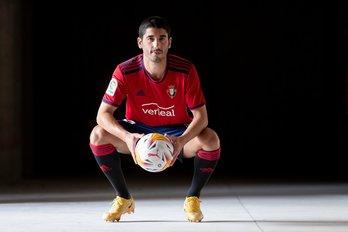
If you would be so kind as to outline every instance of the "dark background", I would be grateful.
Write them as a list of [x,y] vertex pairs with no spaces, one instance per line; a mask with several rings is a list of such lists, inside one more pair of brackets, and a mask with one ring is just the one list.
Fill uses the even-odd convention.
[[[228,178],[245,177],[295,178],[300,179],[337,180],[348,179],[347,129],[346,122],[347,26],[346,5],[335,3],[326,4],[290,1],[233,1],[225,4],[217,1],[206,2],[190,7],[184,2],[138,2],[124,3],[116,1],[105,2],[101,1],[77,3],[58,1],[31,1],[23,5],[26,60],[24,69],[29,73],[25,76],[24,101],[25,142],[24,173],[25,177],[70,176],[102,176],[89,147],[89,134],[94,125],[98,107],[111,75],[117,64],[141,52],[136,43],[138,26],[143,18],[153,15],[165,16],[172,25],[173,41],[171,52],[194,61],[200,75],[207,102],[210,127],[216,130],[220,136],[222,148],[222,156],[215,173]],[[192,159],[182,164],[177,164],[162,174],[166,175],[191,172]],[[148,175],[125,158],[124,165],[125,172]]]

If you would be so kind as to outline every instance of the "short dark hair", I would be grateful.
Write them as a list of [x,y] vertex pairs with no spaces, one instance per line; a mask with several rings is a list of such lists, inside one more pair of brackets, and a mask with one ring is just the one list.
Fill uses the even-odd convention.
[[164,18],[160,16],[152,16],[147,18],[142,21],[139,27],[138,34],[138,35],[141,39],[143,37],[145,33],[147,28],[160,28],[165,29],[168,34],[168,37],[171,37],[171,29],[169,24],[167,20]]

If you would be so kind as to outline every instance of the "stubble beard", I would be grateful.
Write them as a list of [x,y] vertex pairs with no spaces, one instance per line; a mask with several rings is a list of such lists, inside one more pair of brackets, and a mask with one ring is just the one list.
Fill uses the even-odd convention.
[[155,63],[162,63],[160,62],[164,59],[160,58],[162,57],[156,56],[151,60]]

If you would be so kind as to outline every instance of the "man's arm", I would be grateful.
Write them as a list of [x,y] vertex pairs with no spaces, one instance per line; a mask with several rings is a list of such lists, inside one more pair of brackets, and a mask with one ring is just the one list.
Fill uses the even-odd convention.
[[120,139],[126,143],[135,163],[137,164],[134,151],[136,143],[143,135],[136,133],[131,133],[127,131],[124,127],[120,125],[113,115],[117,108],[111,105],[102,102],[98,110],[97,117],[97,121],[98,125],[105,129],[108,132],[116,137],[120,138]]
[[195,109],[191,111],[193,115],[193,119],[185,131],[179,138],[181,142],[181,143],[185,144],[198,135],[202,130],[208,126],[208,119],[206,107],[204,104],[203,106]]
[[129,132],[122,127],[115,118],[114,115],[115,110],[116,112],[117,107],[102,102],[98,110],[97,117],[97,121],[98,125],[99,125],[111,134],[119,138],[124,141],[125,141],[126,137]]
[[177,157],[184,146],[187,143],[199,134],[202,130],[208,126],[208,117],[206,107],[204,104],[203,106],[195,109],[191,111],[193,115],[193,118],[191,122],[187,128],[181,136],[177,137],[168,136],[172,139],[172,140],[174,147],[174,152],[173,156],[174,158],[171,164],[172,165],[173,165]]

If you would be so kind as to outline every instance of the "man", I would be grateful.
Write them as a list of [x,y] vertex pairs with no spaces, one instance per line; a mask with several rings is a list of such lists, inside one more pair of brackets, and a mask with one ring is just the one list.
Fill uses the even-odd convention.
[[[184,203],[184,208],[188,220],[192,222],[199,222],[204,218],[200,208],[200,192],[212,174],[220,157],[220,142],[217,133],[208,127],[208,119],[204,96],[201,87],[198,74],[195,67],[190,61],[168,53],[172,43],[171,30],[169,25],[163,17],[153,16],[143,20],[139,27],[139,36],[137,40],[138,47],[142,49],[142,53],[118,65],[113,74],[111,80],[103,97],[97,115],[97,125],[93,129],[90,136],[90,147],[99,166],[114,188],[116,195],[111,209],[102,216],[105,221],[119,221],[122,214],[134,212],[135,202],[128,190],[120,162],[120,154],[130,154],[136,164],[134,149],[137,141],[145,134],[155,132],[164,134],[170,138],[174,146],[172,166],[177,159],[188,158],[194,158],[194,173],[191,185],[187,193]],[[125,120],[119,120],[114,117],[114,113],[125,99],[126,103]]]

